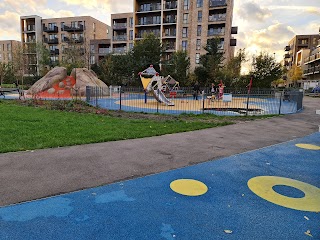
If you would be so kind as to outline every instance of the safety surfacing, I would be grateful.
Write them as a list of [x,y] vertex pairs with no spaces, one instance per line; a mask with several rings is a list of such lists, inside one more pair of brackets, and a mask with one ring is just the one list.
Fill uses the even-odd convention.
[[239,240],[258,239],[320,239],[320,133],[315,133],[304,138],[241,154],[192,166],[99,187],[20,204],[0,208],[0,239],[147,239],[235,239]]

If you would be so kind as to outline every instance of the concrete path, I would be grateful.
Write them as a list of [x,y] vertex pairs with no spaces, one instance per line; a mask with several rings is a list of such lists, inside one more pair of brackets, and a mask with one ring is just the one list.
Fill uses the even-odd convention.
[[260,149],[220,159],[130,180],[24,203],[4,207],[0,207],[0,239],[29,240],[85,240],[92,239],[123,240],[161,240],[215,240],[219,239],[254,240],[266,239],[283,240],[301,240],[320,239],[320,188],[320,131],[302,138]]
[[320,109],[320,99],[306,97],[304,101],[305,110],[300,113],[251,122],[247,122],[223,127],[149,138],[102,143],[69,147],[21,152],[0,154],[0,206],[31,200],[106,184],[178,168],[210,160],[233,155],[283,142],[305,136],[319,131],[320,115],[316,115],[316,109]]

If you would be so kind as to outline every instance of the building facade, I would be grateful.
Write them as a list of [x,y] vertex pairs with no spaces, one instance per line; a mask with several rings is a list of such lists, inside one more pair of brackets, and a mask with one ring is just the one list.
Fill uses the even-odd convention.
[[133,13],[119,13],[117,14],[111,14],[111,18],[112,38],[112,52],[115,54],[121,54],[126,52],[132,49],[133,45],[134,36],[133,35]]
[[134,0],[133,5],[134,13],[120,13],[111,15],[112,27],[112,39],[111,44],[113,53],[123,53],[133,48],[134,41],[138,41],[142,39],[145,33],[153,33],[160,39],[165,49],[164,60],[169,60],[173,52],[180,50],[187,51],[190,58],[191,70],[200,64],[200,56],[206,53],[203,47],[206,45],[208,39],[213,38],[220,38],[221,48],[225,53],[226,61],[234,56],[234,48],[236,45],[236,39],[233,39],[232,34],[237,34],[237,28],[232,27],[233,7],[233,0],[151,0],[147,1],[143,0]]
[[96,39],[90,41],[90,64],[96,64],[100,61],[105,58],[105,56],[112,53],[111,46],[111,40],[109,39]]
[[319,37],[318,33],[313,35],[297,35],[292,38],[284,49],[285,50],[284,61],[284,66],[289,70],[292,68],[293,64],[299,64],[297,61],[298,56],[297,55],[298,52],[303,49],[310,49],[310,51],[312,51],[316,48],[318,44]]
[[39,75],[39,54],[36,49],[38,44],[43,44],[50,52],[50,62],[53,66],[60,61],[64,61],[66,57],[72,48],[77,49],[77,52],[83,55],[87,55],[88,63],[89,65],[90,57],[90,40],[99,39],[105,39],[110,37],[110,27],[98,20],[89,16],[84,16],[60,18],[43,19],[38,16],[35,15],[31,16],[20,16],[21,28],[21,39],[26,59],[25,73],[28,75],[38,73]]
[[307,56],[304,60],[304,67],[305,65],[304,72],[304,77],[306,78],[305,83],[306,86],[305,87],[306,89],[314,87],[318,85],[319,87],[320,85],[320,40],[318,40],[318,44],[316,48],[312,51],[311,51],[309,56]]
[[133,39],[138,40],[142,38],[144,34],[152,32],[161,39],[162,43],[165,47],[165,53],[164,60],[169,60],[173,52],[180,50],[186,50],[190,58],[191,70],[200,64],[200,56],[206,53],[203,47],[207,44],[208,39],[213,38],[220,38],[221,49],[225,52],[225,59],[228,60],[234,55],[234,46],[236,46],[236,39],[232,39],[232,34],[237,34],[237,28],[232,28],[233,6],[233,0],[151,0],[147,1],[143,0],[134,0],[133,33]]
[[0,63],[8,63],[13,61],[15,57],[15,51],[17,51],[19,46],[21,45],[20,41],[12,40],[0,40]]

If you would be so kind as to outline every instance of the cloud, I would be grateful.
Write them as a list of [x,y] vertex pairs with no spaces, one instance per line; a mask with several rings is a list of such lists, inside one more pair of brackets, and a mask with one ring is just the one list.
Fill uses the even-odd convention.
[[241,18],[247,21],[253,22],[254,21],[262,22],[266,20],[268,18],[272,16],[272,12],[267,8],[262,8],[257,4],[253,2],[249,2],[241,5],[241,8],[236,8],[237,13],[239,16]]
[[31,15],[30,12],[33,12],[33,14],[38,12],[39,7],[43,7],[46,5],[47,1],[48,0],[3,0],[3,3],[1,3],[1,7],[3,6],[2,10],[3,9],[6,9],[10,11],[15,12],[21,15],[25,14],[27,10],[28,11],[29,11],[28,15]]
[[15,40],[20,39],[20,15],[14,12],[7,11],[0,15],[0,30],[1,28],[0,35],[0,39],[2,40],[6,39],[9,40]]
[[59,0],[59,1],[68,5],[72,5],[79,6],[82,8],[85,8],[91,10],[95,9],[96,10],[103,10],[107,12],[113,12],[111,13],[121,12],[125,12],[132,11],[133,7],[133,3],[132,0],[124,0],[120,1],[108,0],[89,0],[91,1],[83,0]]
[[56,11],[52,9],[47,9],[49,8],[42,10],[42,14],[41,17],[44,18],[53,18],[68,17],[72,17],[76,15],[71,11],[66,10],[62,10]]

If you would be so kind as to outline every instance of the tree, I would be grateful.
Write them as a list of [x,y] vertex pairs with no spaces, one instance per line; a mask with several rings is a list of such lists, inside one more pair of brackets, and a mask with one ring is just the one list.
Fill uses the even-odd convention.
[[0,83],[1,85],[5,83],[13,83],[15,82],[14,71],[12,63],[13,62],[5,63],[0,62]]
[[163,47],[159,38],[155,36],[155,34],[151,32],[152,33],[146,34],[145,34],[142,40],[139,40],[135,41],[134,46],[130,53],[132,65],[135,76],[137,76],[138,73],[142,71],[148,67],[152,64],[159,73],[161,61],[161,57],[164,51]]
[[247,61],[245,49],[239,49],[239,50],[236,55],[237,56],[232,57],[222,69],[221,71],[222,73],[222,79],[226,86],[232,86],[236,85],[236,82],[240,80],[241,74],[241,67],[243,63]]
[[281,77],[283,72],[281,64],[276,62],[273,56],[272,56],[267,53],[265,53],[261,52],[258,57],[253,57],[252,64],[253,69],[249,75],[253,75],[254,79],[254,87],[269,88],[271,87],[271,83]]
[[[206,86],[210,85],[211,82],[216,80],[217,82],[221,76],[221,69],[223,66],[223,61],[225,60],[224,56],[224,52],[221,48],[221,42],[220,38],[218,38],[208,39],[207,44],[204,48],[207,52],[205,55],[201,55],[200,58],[200,64],[203,66],[197,67],[200,69],[195,70],[196,75],[197,74],[199,83]],[[201,79],[206,75],[207,75],[207,79]],[[196,73],[201,73],[201,75],[199,75]]]
[[37,43],[36,45],[36,49],[38,58],[39,74],[40,76],[44,76],[48,71],[48,66],[50,65],[51,61],[50,54],[50,50],[46,48],[46,46],[42,43]]
[[[75,40],[71,40],[68,44],[66,48],[65,46],[64,51],[63,50],[64,57],[62,61],[59,65],[65,67],[67,70],[68,74],[70,74],[73,68],[83,68],[88,67],[88,63],[87,50],[83,45],[79,43]],[[52,67],[55,64],[51,64]]]
[[171,58],[168,62],[163,65],[163,69],[162,73],[165,75],[169,75],[171,76],[182,85],[185,86],[187,82],[187,77],[190,66],[190,59],[188,56],[186,51],[178,51],[173,53]]
[[295,85],[296,87],[297,81],[302,79],[303,72],[301,68],[302,67],[299,67],[295,64],[293,64],[291,69],[289,70],[287,74],[288,78],[289,81],[293,83],[294,87]]

